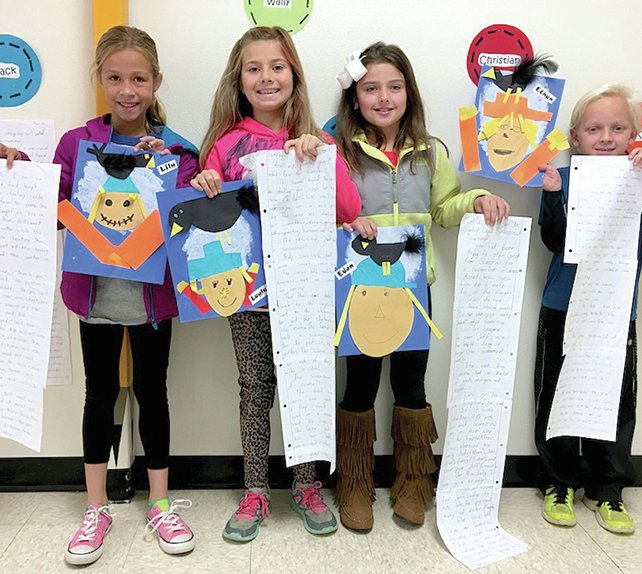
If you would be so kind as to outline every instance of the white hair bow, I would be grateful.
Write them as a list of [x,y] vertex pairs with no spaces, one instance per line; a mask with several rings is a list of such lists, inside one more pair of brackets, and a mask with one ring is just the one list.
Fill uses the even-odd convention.
[[350,87],[353,81],[356,82],[360,80],[368,71],[361,61],[361,54],[362,50],[355,50],[348,55],[346,59],[346,63],[344,67],[344,71],[340,73],[337,77],[339,83],[344,90]]

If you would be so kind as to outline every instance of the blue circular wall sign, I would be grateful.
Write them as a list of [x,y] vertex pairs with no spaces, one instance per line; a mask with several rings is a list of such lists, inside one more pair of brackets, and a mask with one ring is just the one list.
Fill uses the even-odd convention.
[[0,107],[13,107],[18,106],[30,100],[39,89],[42,76],[42,72],[39,60],[34,50],[23,40],[15,36],[6,34],[0,34]]

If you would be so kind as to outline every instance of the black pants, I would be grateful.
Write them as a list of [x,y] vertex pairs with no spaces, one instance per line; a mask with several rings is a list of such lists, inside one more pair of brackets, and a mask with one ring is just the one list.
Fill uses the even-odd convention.
[[546,441],[546,430],[553,399],[563,361],[562,346],[566,313],[543,307],[540,312],[535,371],[535,401],[536,407],[535,440],[544,472],[538,479],[542,492],[550,485],[561,485],[575,488],[584,487],[587,497],[596,500],[620,500],[622,488],[635,483],[635,472],[631,459],[631,447],[635,424],[637,381],[637,348],[635,322],[630,323],[617,428],[616,442],[573,437],[557,437]]
[[[428,349],[418,351],[403,351],[390,354],[390,380],[396,406],[412,409],[421,409],[427,406],[424,381],[429,353]],[[347,375],[346,388],[341,407],[348,411],[355,412],[364,412],[373,408],[379,387],[383,357],[371,357],[363,355],[347,356]]]
[[[86,390],[83,423],[83,447],[85,464],[98,464],[108,462],[114,430],[114,406],[119,393],[119,363],[124,329],[123,325],[93,324],[80,321],[80,331],[86,379]],[[128,326],[133,362],[133,388],[139,407],[139,430],[146,457],[147,467],[151,469],[163,469],[168,467],[169,457],[169,414],[166,381],[171,335],[171,320],[159,322],[157,330],[151,324]]]

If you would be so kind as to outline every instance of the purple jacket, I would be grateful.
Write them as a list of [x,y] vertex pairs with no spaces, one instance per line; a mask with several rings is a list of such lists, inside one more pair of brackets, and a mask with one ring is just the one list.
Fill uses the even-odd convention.
[[[53,162],[61,165],[61,176],[59,192],[59,201],[70,198],[72,190],[79,140],[86,140],[96,142],[110,142],[112,130],[109,114],[88,121],[86,125],[69,131],[62,136],[56,150]],[[61,289],[64,304],[72,311],[83,318],[88,318],[95,301],[95,280],[93,276],[63,271]],[[178,315],[174,290],[167,266],[165,274],[165,282],[161,285],[144,284],[144,298],[148,321],[155,323]],[[176,188],[188,187],[190,180],[199,170],[197,149],[189,142],[165,126],[155,126],[171,153],[180,156],[180,160]]]

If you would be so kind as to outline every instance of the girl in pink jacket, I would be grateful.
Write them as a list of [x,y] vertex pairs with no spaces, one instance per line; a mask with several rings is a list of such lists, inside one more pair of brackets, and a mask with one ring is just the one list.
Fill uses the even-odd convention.
[[[200,160],[204,170],[192,182],[195,188],[205,191],[210,198],[220,191],[220,181],[241,180],[246,172],[239,159],[245,155],[260,150],[283,149],[286,153],[293,149],[299,159],[316,157],[318,147],[331,140],[316,127],[312,115],[300,61],[289,35],[282,28],[259,27],[248,30],[234,45],[214,98],[210,126],[202,146]],[[269,315],[265,312],[247,312],[233,315],[229,317],[239,374],[241,434],[244,457],[245,491],[238,508],[224,527],[223,537],[237,541],[249,541],[257,537],[259,524],[269,516],[268,457],[270,437],[270,416],[276,386]],[[304,528],[313,534],[329,534],[337,529],[336,518],[323,501],[320,491],[321,483],[316,480],[316,465],[312,462],[295,466],[291,507],[303,517]],[[347,164],[337,156],[336,173],[336,219],[338,223],[353,221],[360,213],[361,203],[355,186],[350,179]]]

